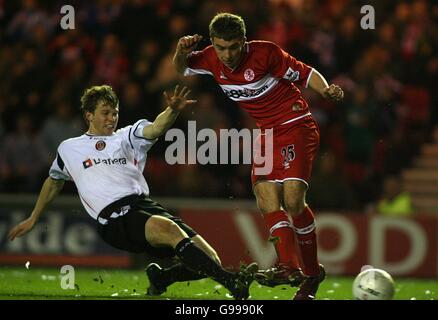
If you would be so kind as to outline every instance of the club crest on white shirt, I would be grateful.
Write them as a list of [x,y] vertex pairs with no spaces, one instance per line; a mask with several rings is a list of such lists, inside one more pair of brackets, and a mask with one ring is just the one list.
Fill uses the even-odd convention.
[[244,71],[244,76],[245,80],[250,81],[252,81],[254,79],[255,75],[253,70],[249,68]]
[[105,141],[101,140],[100,140],[98,141],[97,141],[95,146],[96,150],[101,151],[106,147],[106,145]]

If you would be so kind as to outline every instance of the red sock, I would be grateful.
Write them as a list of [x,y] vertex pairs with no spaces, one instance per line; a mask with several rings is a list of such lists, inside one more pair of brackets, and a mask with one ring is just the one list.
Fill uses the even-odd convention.
[[315,222],[313,213],[310,208],[306,206],[302,213],[295,217],[293,217],[293,224],[297,239],[298,245],[300,249],[301,253],[301,257],[303,265],[303,270],[306,275],[313,276],[319,275],[319,266],[317,254],[317,244]]
[[271,238],[277,238],[274,242],[274,246],[276,250],[278,258],[278,263],[287,265],[293,269],[299,269],[299,263],[297,253],[295,239],[295,235],[290,221],[288,215],[284,211],[280,210],[263,215],[265,223],[270,233]]

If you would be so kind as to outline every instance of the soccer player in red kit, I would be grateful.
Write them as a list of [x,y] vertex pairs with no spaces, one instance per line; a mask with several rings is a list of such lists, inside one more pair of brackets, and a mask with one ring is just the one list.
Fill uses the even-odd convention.
[[[310,112],[309,107],[297,86],[308,86],[326,98],[336,101],[343,99],[343,90],[338,86],[333,84],[329,85],[325,79],[318,71],[293,57],[274,43],[266,41],[247,41],[245,23],[241,17],[230,13],[219,13],[211,20],[209,28],[211,45],[200,51],[194,51],[203,36],[198,35],[186,36],[179,39],[173,61],[175,69],[186,76],[198,74],[208,74],[213,76],[226,95],[249,113],[255,120],[262,132],[267,129],[273,129],[273,171],[268,175],[257,175],[257,163],[253,163],[252,178],[253,188],[259,209],[262,213],[278,256],[278,261],[274,267],[260,272],[256,278],[260,283],[271,286],[286,284],[300,287],[293,299],[298,300],[314,299],[320,283],[325,278],[325,271],[318,261],[314,214],[305,201],[305,197],[313,163],[319,146],[319,132],[318,127]],[[264,139],[259,139],[262,151],[264,146]]]

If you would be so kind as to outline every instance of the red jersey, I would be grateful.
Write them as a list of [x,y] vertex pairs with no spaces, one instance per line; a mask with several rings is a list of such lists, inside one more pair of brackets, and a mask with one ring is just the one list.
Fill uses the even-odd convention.
[[245,44],[242,60],[235,69],[231,69],[223,64],[218,58],[212,44],[201,51],[196,51],[189,54],[187,60],[188,66],[184,72],[185,76],[197,74],[209,74],[213,76],[226,95],[231,99],[238,102],[239,106],[246,110],[255,120],[258,126],[262,128],[268,128],[298,120],[310,115],[309,108],[296,85],[302,85],[307,86],[313,69],[284,51],[276,44],[266,41],[250,41]]

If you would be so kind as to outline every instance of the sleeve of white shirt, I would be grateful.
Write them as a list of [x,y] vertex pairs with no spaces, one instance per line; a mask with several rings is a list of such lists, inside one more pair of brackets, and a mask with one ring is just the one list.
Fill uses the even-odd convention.
[[56,157],[51,166],[49,171],[49,175],[52,179],[57,180],[62,180],[71,181],[72,179],[66,168],[63,160],[60,154],[59,147],[58,150]]
[[146,162],[147,157],[147,153],[149,150],[158,139],[148,139],[144,138],[143,133],[143,129],[147,126],[151,125],[153,123],[147,120],[142,119],[131,125],[120,129],[117,133],[124,135],[125,148],[130,148],[133,150],[134,156],[138,163],[139,168],[142,172]]
[[149,150],[158,139],[159,138],[153,139],[148,139],[144,138],[143,133],[143,129],[153,123],[145,119],[142,119],[131,125],[120,129],[120,133],[124,135],[127,139],[130,147],[133,149],[142,153],[147,153]]

